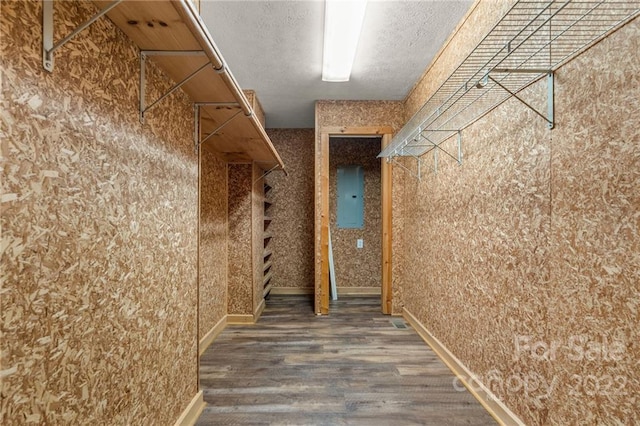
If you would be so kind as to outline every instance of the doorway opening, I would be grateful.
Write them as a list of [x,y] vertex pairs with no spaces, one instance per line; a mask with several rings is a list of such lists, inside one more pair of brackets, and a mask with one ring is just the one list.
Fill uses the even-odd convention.
[[330,266],[334,267],[330,274],[335,276],[338,296],[367,295],[380,295],[382,278],[381,260],[382,256],[381,197],[381,161],[377,158],[381,144],[381,136],[329,136],[329,184]]
[[338,290],[338,295],[379,294],[381,299],[381,311],[386,314],[391,314],[391,165],[376,156],[391,139],[391,131],[388,127],[377,128],[357,128],[321,129],[316,150],[316,193],[315,310],[316,314],[328,314],[330,297],[330,263],[329,240],[330,236]]

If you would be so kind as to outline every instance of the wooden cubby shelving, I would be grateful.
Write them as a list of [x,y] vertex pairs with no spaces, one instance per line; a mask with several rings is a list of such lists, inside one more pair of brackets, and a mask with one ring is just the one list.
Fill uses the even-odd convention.
[[264,218],[263,239],[264,243],[263,260],[263,295],[266,299],[270,293],[272,286],[271,280],[273,275],[272,266],[273,265],[272,258],[273,253],[271,247],[272,233],[269,229],[272,221],[269,210],[272,204],[270,197],[271,186],[265,182],[264,187]]

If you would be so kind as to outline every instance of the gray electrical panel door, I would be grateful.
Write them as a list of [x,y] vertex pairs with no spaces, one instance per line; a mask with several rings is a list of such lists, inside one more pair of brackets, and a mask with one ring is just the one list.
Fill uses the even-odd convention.
[[339,166],[337,169],[337,228],[353,228],[362,229],[364,225],[364,170],[362,166],[356,165],[351,165],[347,166]]

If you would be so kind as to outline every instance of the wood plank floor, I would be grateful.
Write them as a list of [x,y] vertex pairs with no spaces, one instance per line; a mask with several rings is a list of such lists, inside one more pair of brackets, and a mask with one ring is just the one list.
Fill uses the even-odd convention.
[[299,296],[273,296],[267,303],[267,307],[256,325],[228,326],[202,356],[200,371],[201,385],[207,405],[197,425],[255,425],[266,424],[299,425],[496,425],[495,421],[469,393],[455,390],[451,373],[409,325],[404,329],[395,328],[391,321],[404,321],[380,314],[380,297],[344,297],[331,305],[331,316],[318,317],[313,314],[311,299]]

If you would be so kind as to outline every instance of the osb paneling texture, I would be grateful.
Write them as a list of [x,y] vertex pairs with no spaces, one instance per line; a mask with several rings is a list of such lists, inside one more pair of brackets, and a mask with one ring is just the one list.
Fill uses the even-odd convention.
[[[635,119],[626,119],[638,111],[638,24],[636,20],[556,73],[556,129],[549,133],[542,121],[513,98],[463,133],[464,164],[460,167],[441,154],[437,174],[429,173],[420,181],[405,173],[405,208],[403,299],[405,306],[527,424],[638,424],[638,369],[639,237],[639,135]],[[522,96],[544,111],[546,84],[542,82],[525,91]],[[423,171],[434,164],[431,153],[424,157]],[[415,168],[415,160],[405,159],[404,164]],[[453,140],[444,148],[454,150]]]
[[397,130],[399,130],[403,124],[403,113],[404,115],[403,103],[399,101],[318,101],[316,104],[316,128],[344,126],[349,127],[380,126],[390,126]]
[[[197,266],[197,163],[191,144],[191,105],[181,93],[173,94],[149,115],[146,125],[138,123],[137,104],[139,59],[137,48],[106,19],[101,19],[56,53],[56,70],[50,75],[41,69],[41,2],[1,2],[2,100],[2,275],[1,326],[2,424],[169,424],[175,421],[197,391],[197,332],[196,328]],[[55,2],[57,37],[68,32],[97,12],[87,3]],[[149,96],[153,98],[172,84],[150,66]]]
[[227,169],[226,164],[217,157],[216,153],[209,149],[210,145],[204,144],[202,148],[201,161],[201,203],[200,222],[199,317],[199,339],[203,338],[227,313]]
[[454,69],[463,61],[480,41],[485,36],[516,2],[516,0],[483,0],[474,2],[473,10],[468,13],[465,21],[460,23],[436,58],[425,71],[421,78],[415,84],[405,101],[405,121],[412,117],[426,101],[442,84],[451,74]]
[[[330,223],[334,263],[338,288],[343,287],[381,287],[381,263],[382,259],[381,240],[381,188],[380,159],[376,158],[381,149],[380,138],[330,138]],[[337,167],[348,165],[361,165],[364,169],[364,229],[342,229],[337,227]],[[362,249],[356,248],[356,241],[359,237],[364,240]]]
[[[435,336],[475,373],[484,378],[495,369],[507,377],[516,374],[530,374],[532,367],[525,361],[513,362],[513,336],[527,334],[545,335],[546,285],[549,280],[546,261],[549,227],[549,138],[544,123],[516,102],[512,100],[463,134],[465,160],[462,166],[440,154],[437,175],[427,170],[433,166],[432,155],[425,156],[422,181],[410,176],[405,177],[407,205],[404,241],[406,250],[406,272],[403,298],[405,306],[420,319]],[[526,421],[535,423],[541,420],[534,414],[527,414],[533,408],[529,399],[520,400],[517,394],[499,395]],[[544,92],[544,87],[539,86],[523,95],[538,105]],[[443,148],[455,152],[452,142]]]
[[581,356],[563,350],[553,365],[554,378],[558,377],[558,390],[549,402],[550,423],[565,424],[579,417],[584,424],[640,424],[640,406],[637,398],[640,393],[640,324],[638,311],[640,307],[640,129],[638,125],[640,106],[640,20],[636,20],[560,70],[557,81],[556,112],[560,124],[553,133],[552,182],[552,229],[549,261],[552,273],[552,291],[548,314],[549,341],[559,342],[576,341],[578,347],[592,349]]
[[[404,103],[397,101],[317,101],[316,106],[316,126],[318,133],[315,140],[314,156],[314,181],[320,181],[321,157],[315,153],[320,151],[320,133],[324,127],[355,127],[378,126],[390,126],[396,131],[400,129],[404,123]],[[315,311],[319,313],[321,296],[320,289],[316,287],[315,302]],[[314,244],[314,259],[320,259],[319,234]],[[314,205],[320,205],[320,195],[319,188],[314,188]],[[320,277],[314,263],[315,281],[319,281]],[[314,219],[314,226],[320,228],[319,217]],[[394,300],[393,303],[400,305],[401,301]],[[396,225],[394,220],[394,230]],[[399,294],[394,291],[394,295]]]
[[229,228],[228,259],[228,314],[234,314],[253,315],[253,272],[252,249],[252,164],[228,164],[228,224]]
[[273,219],[269,227],[274,237],[270,244],[273,276],[271,281],[274,287],[288,287],[306,289],[313,288],[314,263],[313,254],[314,222],[313,176],[314,160],[314,129],[268,129],[267,132],[278,152],[287,166],[288,176],[281,172],[273,172],[266,177],[266,181],[272,188],[268,196],[273,201],[267,213]]
[[254,313],[264,298],[263,293],[263,278],[264,274],[263,270],[264,262],[263,260],[264,248],[264,180],[263,175],[264,171],[254,163],[253,167],[252,190],[252,256],[253,278],[253,299],[252,314]]
[[401,315],[403,311],[403,298],[402,294],[403,288],[405,265],[405,255],[404,246],[406,213],[404,200],[406,190],[405,179],[413,179],[399,168],[392,165],[392,289],[392,304],[391,315]]

